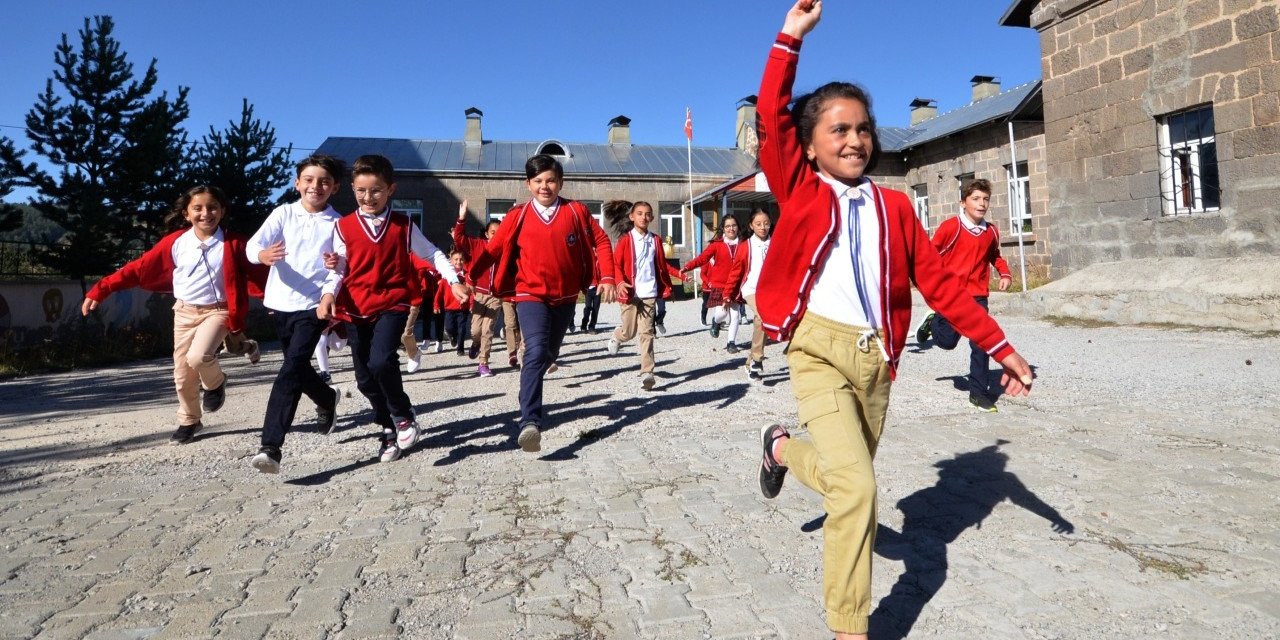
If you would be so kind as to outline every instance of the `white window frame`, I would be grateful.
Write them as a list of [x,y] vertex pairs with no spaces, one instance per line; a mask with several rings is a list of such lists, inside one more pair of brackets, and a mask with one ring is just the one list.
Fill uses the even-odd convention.
[[607,231],[605,227],[603,212],[603,201],[586,200],[582,200],[581,203],[586,207],[588,211],[601,227]]
[[[1014,235],[1030,235],[1034,230],[1030,208],[1030,179],[1028,173],[1028,162],[1019,162],[1017,167],[1010,165],[1005,166],[1008,185],[1009,209],[1009,234]],[[1016,167],[1018,173],[1016,181],[1013,174]]]
[[[1164,215],[1172,216],[1219,211],[1219,206],[1205,206],[1202,180],[1203,170],[1200,150],[1203,145],[1216,142],[1215,131],[1199,138],[1173,143],[1169,123],[1172,117],[1209,109],[1211,114],[1212,104],[1196,108],[1168,114],[1159,118],[1159,134],[1161,173],[1161,187]],[[1186,183],[1189,176],[1190,184]]]
[[927,184],[912,185],[913,204],[918,218],[926,231],[931,230],[929,223],[929,197],[927,189]]
[[[486,212],[487,218],[486,223],[493,221],[501,222],[509,210],[515,204],[515,200],[505,199],[488,199],[486,202]],[[495,212],[493,207],[494,203],[510,203],[503,207],[499,207],[500,211]]]
[[[686,247],[687,237],[687,231],[685,223],[687,208],[687,203],[671,201],[659,202],[660,221],[660,234],[664,241],[668,237],[672,237],[673,247]],[[677,224],[680,232],[678,238],[670,232],[673,222]],[[675,207],[679,209],[668,210],[668,207]]]
[[423,229],[425,220],[424,215],[423,201],[420,199],[392,199],[390,203],[390,208],[392,212],[401,213],[407,215],[414,224],[421,230]]

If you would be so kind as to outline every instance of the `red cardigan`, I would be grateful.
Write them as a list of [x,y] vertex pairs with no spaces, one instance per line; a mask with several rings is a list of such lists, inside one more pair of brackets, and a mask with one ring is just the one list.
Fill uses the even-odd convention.
[[[452,231],[452,236],[455,248],[461,251],[466,255],[468,262],[468,267],[476,261],[480,253],[484,251],[488,241],[483,239],[467,236],[465,232],[465,220],[458,220]],[[482,273],[473,277],[475,292],[483,294],[492,294],[492,281],[496,268],[496,264],[491,266]]]
[[[633,232],[629,229],[619,238],[614,250],[618,278],[620,282],[634,287],[635,265],[635,241]],[[662,241],[655,233],[647,233],[654,247],[654,266],[657,283],[658,298],[668,299],[672,296],[671,268],[665,259]],[[617,298],[619,303],[628,304],[634,292],[633,288],[619,287]]]
[[[468,267],[468,273],[474,280],[496,263],[496,268],[493,273],[493,294],[508,300],[515,295],[517,259],[517,239],[526,215],[538,216],[531,201],[513,207],[508,213],[494,236],[476,253],[476,257]],[[576,201],[561,198],[561,205],[567,213],[572,214],[576,237],[573,243],[583,267],[584,278],[577,286],[581,292],[589,287],[595,274],[595,269],[599,270],[598,283],[612,285],[615,280],[614,262],[611,244],[607,235],[583,205]]]
[[[770,337],[787,341],[806,312],[810,292],[840,230],[837,194],[815,173],[799,143],[795,124],[789,109],[801,41],[780,33],[770,50],[757,103],[760,141],[759,164],[780,207],[768,257],[763,266],[756,301],[763,326]],[[964,335],[972,339],[997,361],[1014,352],[997,323],[968,295],[960,278],[944,267],[905,194],[872,184],[880,230],[880,293],[891,374],[894,378],[909,330],[912,302],[910,285],[913,280],[930,307],[943,315]]]
[[[172,251],[173,243],[190,228],[184,228],[165,236],[152,248],[114,273],[101,279],[91,288],[86,297],[101,303],[112,293],[134,287],[161,293],[172,293],[174,265]],[[250,296],[261,300],[270,266],[250,263],[246,251],[246,237],[224,229],[224,251],[222,268],[227,298],[228,315],[227,326],[231,332],[241,332],[245,327],[245,320],[248,314]]]
[[1001,278],[1011,278],[1009,266],[1000,254],[1000,235],[996,226],[988,223],[984,231],[976,236],[965,229],[959,215],[943,221],[934,232],[932,242],[942,258],[945,266],[965,281],[968,293],[975,297],[989,297],[990,264],[995,267]]
[[728,289],[729,279],[734,267],[734,263],[739,260],[744,253],[742,249],[743,241],[739,240],[735,248],[731,249],[728,243],[722,240],[717,240],[708,244],[702,253],[684,265],[681,270],[686,272],[699,267],[709,266],[709,270],[705,272],[705,287],[712,288]]

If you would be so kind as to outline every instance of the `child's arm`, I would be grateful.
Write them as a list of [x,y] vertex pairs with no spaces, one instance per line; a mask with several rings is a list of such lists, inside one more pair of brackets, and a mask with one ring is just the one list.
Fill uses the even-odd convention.
[[475,261],[479,253],[487,243],[483,239],[467,236],[465,232],[468,200],[464,200],[460,203],[457,220],[452,230],[452,238],[455,246],[469,256],[471,263]]
[[998,289],[1005,292],[1010,287],[1012,280],[1011,273],[1008,264],[1001,255],[1000,250],[1000,235],[998,230],[993,224],[992,229],[995,234],[995,240],[992,244],[991,254],[989,257],[989,261],[996,269],[999,276]]
[[620,294],[628,290],[633,289],[633,285],[628,281],[627,271],[625,263],[627,258],[622,248],[624,242],[630,242],[630,231],[622,235],[618,240],[613,252],[616,278],[616,284]]
[[817,25],[821,14],[822,0],[799,0],[787,13],[781,33],[770,50],[758,96],[757,110],[760,130],[759,164],[780,204],[790,200],[795,190],[811,172],[800,145],[794,121],[788,106],[792,99],[792,91],[802,39]]
[[453,267],[447,256],[428,239],[422,233],[416,224],[410,223],[410,248],[413,253],[420,257],[433,263],[439,273],[449,283],[453,293],[459,301],[467,301],[471,294],[471,289]]
[[945,220],[938,225],[931,239],[931,242],[935,249],[940,255],[944,254],[948,249],[946,245],[955,241],[956,235],[960,229],[952,229],[959,226],[958,217],[953,217]]
[[741,243],[736,256],[732,260],[729,269],[728,279],[725,284],[726,302],[737,299],[749,267],[747,253],[750,250],[748,246],[740,246],[749,243],[749,239]]
[[599,277],[597,291],[602,303],[611,303],[616,300],[615,279],[615,269],[612,245],[608,236],[592,216],[585,215],[588,225],[589,232],[593,235],[595,247],[595,259]]
[[680,270],[682,273],[687,272],[700,267],[708,263],[715,253],[716,243],[713,242],[708,244],[706,248],[696,257],[684,265]]
[[482,250],[475,251],[472,255],[471,262],[468,268],[468,272],[473,278],[477,277],[496,262],[509,242],[519,223],[519,204],[510,209],[503,219],[493,237],[485,243]]
[[161,242],[154,246],[138,258],[128,263],[112,274],[101,279],[86,293],[81,310],[83,316],[95,309],[113,293],[117,291],[140,286],[147,276],[165,268],[164,253],[172,250],[172,242]]
[[254,264],[261,264],[269,266],[282,259],[287,255],[284,245],[283,236],[284,217],[288,211],[288,205],[282,205],[274,210],[248,241],[246,247],[246,254],[249,261]]
[[316,309],[317,317],[323,320],[333,318],[334,300],[337,292],[341,286],[347,267],[346,261],[347,247],[337,224],[334,224],[332,240],[333,252],[324,254],[325,266],[330,270],[321,289],[322,293],[320,302]]

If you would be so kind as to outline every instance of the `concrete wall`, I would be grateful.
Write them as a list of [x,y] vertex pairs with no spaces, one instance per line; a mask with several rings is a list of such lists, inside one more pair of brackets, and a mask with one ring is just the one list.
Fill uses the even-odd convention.
[[[1280,10],[1273,0],[1043,0],[1032,11],[1031,23],[1041,34],[1050,210],[1053,220],[1049,239],[1055,278],[1095,263],[1158,257],[1224,258],[1280,255]],[[1160,194],[1157,116],[1212,103],[1218,149],[1222,205],[1219,211],[1180,216],[1164,215]]]

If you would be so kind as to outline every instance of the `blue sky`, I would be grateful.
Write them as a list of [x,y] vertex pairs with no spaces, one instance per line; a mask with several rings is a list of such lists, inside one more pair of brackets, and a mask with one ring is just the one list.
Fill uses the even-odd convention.
[[[658,0],[623,2],[477,0],[463,3],[412,1],[196,2],[44,0],[6,11],[0,26],[0,53],[4,80],[0,88],[0,125],[19,126],[53,69],[53,49],[64,31],[74,40],[85,16],[107,13],[116,19],[116,36],[139,71],[156,57],[161,89],[190,86],[192,138],[239,116],[240,99],[248,97],[258,116],[273,123],[282,142],[304,149],[317,147],[328,135],[461,139],[467,106],[483,109],[485,139],[604,142],[608,120],[620,114],[631,118],[633,143],[683,145],[684,108],[692,107],[696,145],[733,146],[736,101],[756,92],[766,53],[790,3],[785,0]],[[1039,38],[1034,30],[999,27],[996,22],[1011,0],[923,0],[896,2],[827,0],[823,21],[805,43],[796,87],[802,90],[836,79],[862,83],[872,95],[881,125],[907,126],[909,101],[918,96],[935,98],[943,112],[968,103],[972,75],[998,75],[1006,88],[1040,78]],[[0,133],[26,146],[23,131],[4,126]]]

